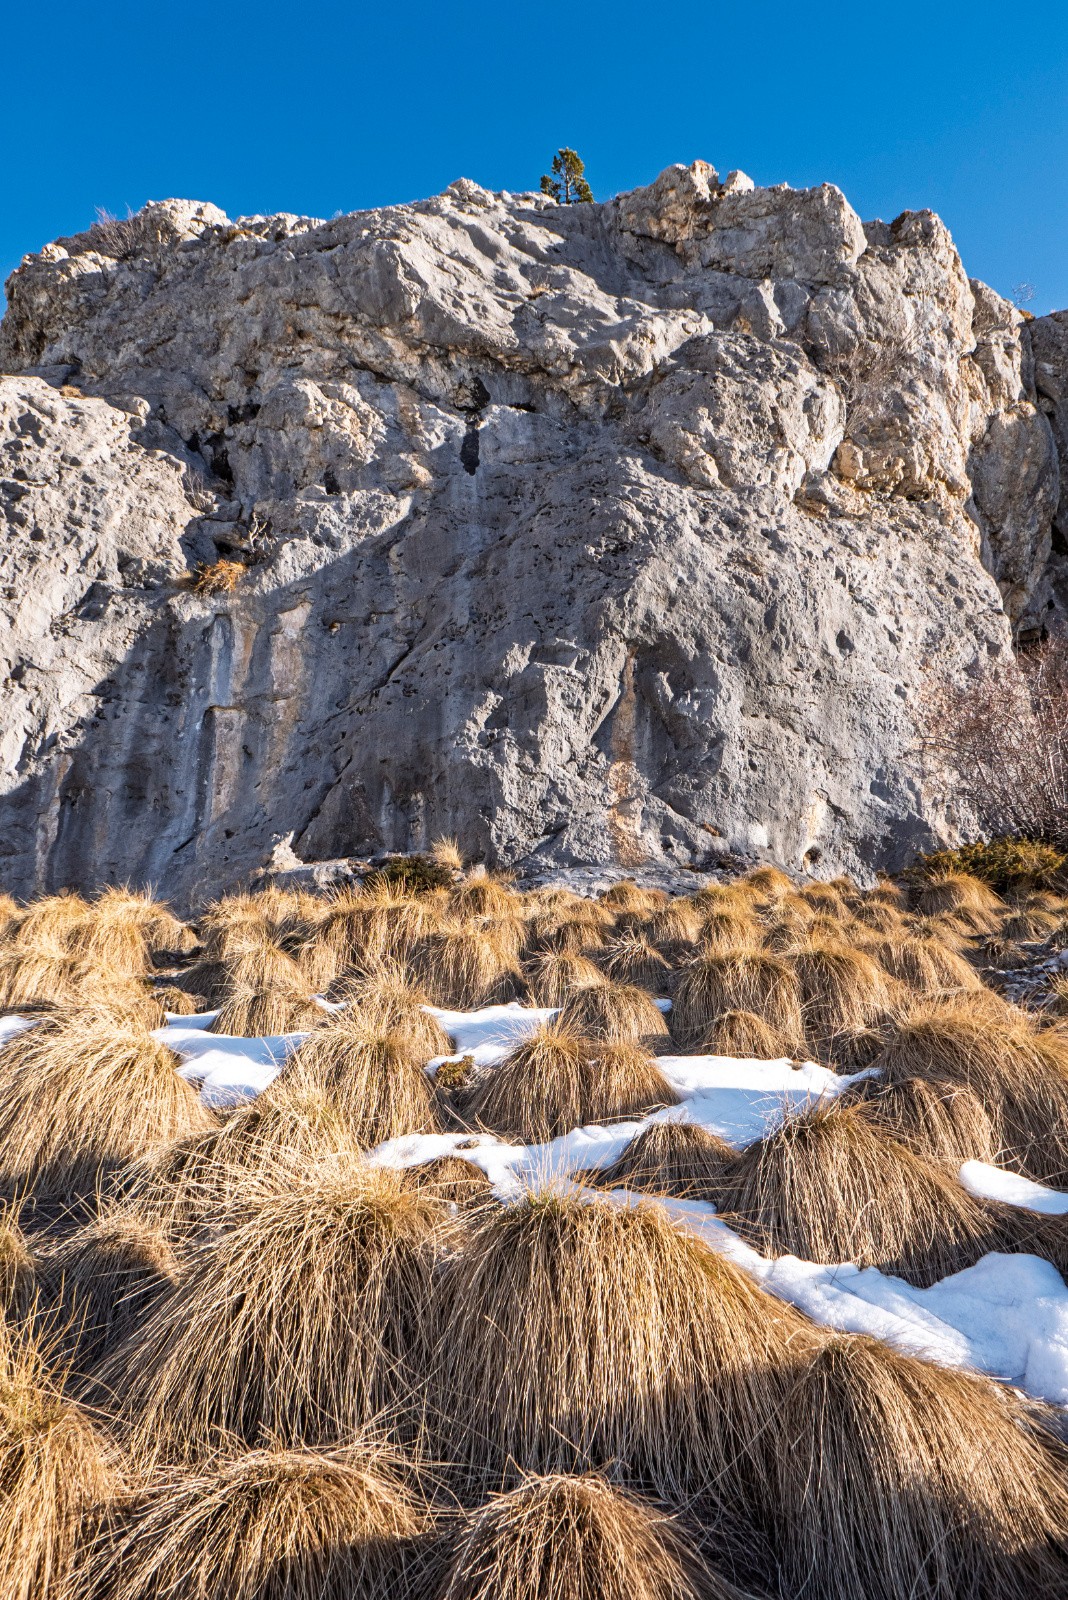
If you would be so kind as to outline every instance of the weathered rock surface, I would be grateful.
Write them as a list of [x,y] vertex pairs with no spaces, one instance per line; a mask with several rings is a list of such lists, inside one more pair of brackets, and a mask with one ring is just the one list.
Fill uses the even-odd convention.
[[[225,884],[263,863],[280,837],[307,861],[418,847],[443,830],[491,861],[708,864],[730,849],[762,851],[820,872],[896,865],[949,827],[910,753],[926,674],[1008,651],[1013,624],[1033,627],[1059,605],[1058,550],[1067,550],[1068,339],[1058,318],[1033,323],[965,273],[944,225],[924,211],[865,226],[834,187],[759,189],[698,162],[606,204],[562,208],[540,196],[493,195],[464,179],[429,201],[333,219],[226,218],[215,207],[171,200],[47,247],[12,275],[1,335],[0,512],[3,518],[0,875],[15,892],[115,878],[154,882],[181,899]],[[198,594],[188,574],[221,556],[249,564],[232,593]]]

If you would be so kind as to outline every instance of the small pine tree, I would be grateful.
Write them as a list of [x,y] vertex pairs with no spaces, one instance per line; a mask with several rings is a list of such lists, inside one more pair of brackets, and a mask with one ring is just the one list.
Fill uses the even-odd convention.
[[541,191],[563,204],[593,201],[593,193],[584,176],[584,163],[575,150],[565,147],[557,152],[552,161],[552,172],[555,176],[543,175],[541,179]]

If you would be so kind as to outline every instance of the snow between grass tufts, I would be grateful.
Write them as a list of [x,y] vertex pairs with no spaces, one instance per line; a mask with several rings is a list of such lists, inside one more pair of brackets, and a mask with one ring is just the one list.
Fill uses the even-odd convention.
[[[703,1202],[659,1199],[678,1223],[730,1258],[770,1292],[796,1306],[818,1324],[879,1337],[895,1347],[948,1366],[975,1369],[1017,1385],[1039,1399],[1068,1406],[1068,1288],[1052,1264],[1036,1256],[989,1254],[974,1266],[921,1290],[875,1269],[844,1263],[828,1267],[785,1255],[770,1261],[749,1247]],[[664,1056],[657,1062],[683,1102],[642,1120],[577,1128],[545,1145],[511,1145],[487,1134],[406,1135],[379,1146],[368,1159],[379,1165],[404,1168],[458,1152],[485,1172],[502,1202],[566,1180],[570,1172],[610,1166],[639,1132],[653,1121],[676,1120],[698,1124],[739,1148],[775,1129],[787,1114],[837,1094],[865,1073],[842,1077],[816,1064],[700,1056]],[[240,1104],[267,1088],[306,1033],[251,1039],[206,1033],[215,1012],[171,1018],[156,1034],[182,1058],[181,1075],[199,1084],[203,1102],[218,1108]],[[463,1012],[429,1008],[454,1041],[457,1056],[438,1058],[427,1066],[432,1076],[442,1060],[471,1055],[480,1068],[491,1068],[556,1012],[513,1004]],[[974,1160],[961,1167],[960,1180],[973,1194],[1048,1214],[1068,1214],[1068,1195]],[[30,1022],[17,1016],[0,1018],[0,1046]],[[623,1189],[601,1198],[625,1206],[643,1197]]]

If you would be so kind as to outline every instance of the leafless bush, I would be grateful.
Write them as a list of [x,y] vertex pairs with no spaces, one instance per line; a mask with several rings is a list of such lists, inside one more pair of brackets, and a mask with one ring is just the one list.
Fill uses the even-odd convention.
[[898,333],[889,333],[875,340],[868,339],[848,346],[838,338],[831,340],[827,348],[818,353],[818,363],[824,373],[832,378],[842,394],[846,407],[846,434],[850,435],[862,430],[874,420],[882,408],[888,391],[901,382],[902,371],[909,367],[917,349],[917,336],[914,328]]
[[1064,847],[1068,846],[1068,639],[1055,636],[1021,653],[1017,660],[991,662],[964,682],[944,679],[929,688],[921,731],[923,750],[938,757],[955,773],[961,796],[969,802],[984,833],[990,836],[1019,835]]
[[98,207],[97,218],[90,230],[94,246],[100,253],[118,261],[128,260],[137,256],[142,242],[137,218],[132,214],[120,219],[103,209]]

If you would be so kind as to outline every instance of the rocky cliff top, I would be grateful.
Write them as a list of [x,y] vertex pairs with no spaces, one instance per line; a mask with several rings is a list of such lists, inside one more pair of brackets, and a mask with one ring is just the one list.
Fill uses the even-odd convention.
[[[914,760],[916,710],[928,675],[1009,650],[1012,628],[1035,630],[1059,613],[1068,506],[1059,465],[1068,441],[1068,321],[1029,319],[965,273],[946,228],[930,211],[864,224],[836,188],[762,188],[698,162],[603,204],[562,207],[540,195],[492,194],[465,179],[431,200],[323,221],[286,216],[228,219],[212,205],[170,200],[48,246],[11,276],[0,342],[1,633],[3,785],[0,872],[16,890],[131,876],[183,896],[260,866],[281,836],[302,860],[419,846],[443,830],[491,861],[703,865],[743,848],[823,872],[895,865],[955,826]],[[237,563],[231,591],[189,577],[221,559]]]

